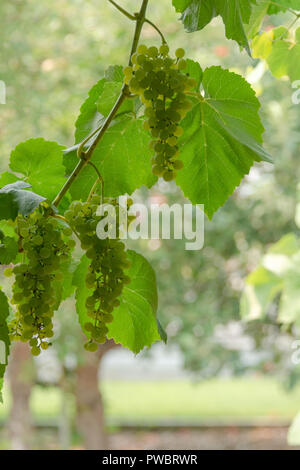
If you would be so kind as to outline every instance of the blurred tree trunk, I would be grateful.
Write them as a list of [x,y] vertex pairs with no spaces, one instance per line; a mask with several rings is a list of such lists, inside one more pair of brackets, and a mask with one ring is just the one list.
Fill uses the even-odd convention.
[[97,353],[86,352],[83,365],[79,366],[76,372],[76,384],[75,389],[77,413],[77,423],[78,429],[83,438],[84,448],[87,450],[107,449],[107,437],[105,429],[104,409],[102,396],[99,387],[99,370],[102,358],[110,350],[118,346],[111,339],[104,344],[100,346]]
[[16,342],[12,350],[8,372],[9,379],[12,397],[12,406],[8,423],[8,429],[11,445],[11,449],[16,450],[23,450],[30,449],[32,445],[33,430],[31,418],[30,403],[30,397],[34,382],[34,368],[32,356],[28,344],[20,342]]

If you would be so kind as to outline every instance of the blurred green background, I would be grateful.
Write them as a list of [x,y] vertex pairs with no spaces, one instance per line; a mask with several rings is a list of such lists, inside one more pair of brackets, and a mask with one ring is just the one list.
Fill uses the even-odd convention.
[[[109,425],[121,426],[124,422],[142,424],[152,419],[158,424],[166,420],[181,418],[181,426],[209,419],[244,420],[279,418],[285,427],[300,407],[300,393],[298,387],[288,394],[287,388],[298,383],[299,369],[291,363],[291,341],[298,332],[282,331],[271,316],[263,323],[241,324],[239,320],[239,301],[245,276],[255,267],[266,248],[286,233],[296,230],[294,219],[299,171],[298,157],[300,145],[300,107],[291,104],[292,91],[290,82],[275,80],[263,66],[243,52],[231,41],[225,40],[223,24],[217,19],[203,31],[192,35],[185,33],[169,0],[150,2],[148,17],[162,28],[172,50],[183,46],[189,57],[200,62],[201,66],[220,65],[239,72],[251,81],[262,103],[261,115],[266,129],[265,146],[274,158],[274,165],[257,165],[224,207],[218,211],[212,222],[205,222],[205,247],[199,252],[187,252],[180,241],[143,241],[137,246],[151,262],[157,273],[160,297],[159,316],[169,336],[169,345],[162,349],[177,350],[188,373],[178,381],[153,382],[104,379],[101,387]],[[110,64],[126,65],[134,26],[105,0],[2,1],[0,7],[0,33],[1,45],[0,78],[7,86],[7,105],[0,105],[0,170],[6,169],[10,152],[16,144],[29,138],[41,136],[68,146],[73,144],[74,125],[81,105],[90,89]],[[34,422],[44,425],[44,439],[34,430],[30,446],[35,448],[76,446],[88,448],[84,419],[77,423],[75,415],[81,412],[78,384],[79,370],[88,360],[82,352],[82,341],[73,304],[66,304],[57,315],[57,339],[53,354],[61,362],[62,372],[54,387],[36,385],[31,400]],[[29,421],[16,437],[16,411],[9,414],[9,406],[19,399],[18,393],[10,392],[7,384],[5,406],[0,405],[0,420],[8,425],[2,429],[0,448],[29,446],[21,436],[28,430]],[[173,184],[159,183],[150,191],[142,190],[135,196],[141,199],[184,202],[182,193]],[[17,387],[27,386],[29,398],[31,389],[39,381],[34,371],[44,364],[33,365],[25,350],[14,355],[23,358],[25,366],[16,369],[20,375]],[[140,435],[123,434],[111,428],[109,445],[124,448],[155,444],[155,440],[141,440]],[[251,447],[251,442],[237,433],[231,440],[223,442],[218,433],[214,436],[220,447]],[[146,44],[159,44],[159,37],[150,25],[144,25],[143,40]],[[275,437],[271,432],[269,446],[285,447],[286,428]],[[268,19],[266,27],[290,21],[289,15]],[[140,2],[136,0],[123,0],[122,5],[132,11],[137,10]],[[47,431],[53,418],[60,432],[48,435]],[[205,433],[205,429],[199,437],[199,446],[205,446]],[[165,445],[171,448],[177,444],[170,438]],[[100,362],[99,357],[93,369],[94,376]],[[23,420],[28,421],[30,414],[25,413]],[[246,373],[246,378],[233,378]],[[21,406],[29,406],[26,399]]]

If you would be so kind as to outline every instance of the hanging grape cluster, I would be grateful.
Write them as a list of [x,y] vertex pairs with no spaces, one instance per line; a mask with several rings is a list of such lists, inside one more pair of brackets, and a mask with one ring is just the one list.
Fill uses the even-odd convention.
[[22,263],[6,270],[6,275],[14,275],[12,304],[17,305],[17,314],[10,324],[10,331],[11,339],[24,341],[29,341],[33,355],[38,355],[42,349],[47,349],[49,345],[49,340],[53,335],[53,312],[58,308],[57,281],[63,280],[62,265],[69,260],[70,253],[75,244],[73,240],[66,237],[70,234],[70,229],[65,229],[56,218],[47,216],[45,208],[41,208],[27,217],[18,216],[16,230],[19,237],[19,246],[24,259]]
[[[91,289],[91,294],[86,300],[86,308],[90,321],[85,324],[85,329],[90,333],[91,339],[85,344],[85,348],[89,351],[97,351],[98,345],[104,342],[108,331],[107,325],[113,321],[112,311],[121,304],[119,298],[122,292],[124,285],[130,283],[130,279],[123,271],[131,266],[125,250],[125,245],[118,238],[114,239],[109,238],[103,239],[99,239],[96,232],[96,228],[102,217],[97,215],[96,212],[100,203],[100,196],[94,194],[90,201],[84,203],[80,202],[76,202],[72,203],[69,209],[65,214],[66,219],[75,232],[77,233],[80,240],[82,249],[86,251],[86,255],[90,261],[87,275],[85,280],[87,288]],[[117,220],[116,222],[117,230],[116,237],[118,237],[118,221],[121,209],[115,200],[110,199],[106,199],[102,202],[112,204],[116,207]]]
[[153,138],[150,144],[155,153],[152,162],[152,171],[157,176],[162,176],[165,181],[171,181],[176,178],[176,170],[180,170],[183,166],[183,162],[179,160],[178,138],[182,135],[183,131],[179,124],[193,105],[185,94],[196,86],[196,81],[183,72],[188,64],[184,58],[185,52],[182,48],[176,50],[176,59],[169,57],[169,48],[165,43],[159,49],[153,46],[148,48],[144,45],[139,46],[137,52],[132,57],[133,67],[129,66],[124,69],[124,81],[129,87],[131,93],[138,94],[145,106],[145,115],[148,119],[145,123],[145,129],[150,131]]

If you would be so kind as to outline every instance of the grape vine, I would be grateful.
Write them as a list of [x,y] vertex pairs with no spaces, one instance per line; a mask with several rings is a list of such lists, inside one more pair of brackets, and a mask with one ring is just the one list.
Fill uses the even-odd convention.
[[[74,294],[79,321],[87,338],[85,349],[96,352],[98,345],[111,338],[137,352],[162,338],[161,329],[157,322],[157,290],[153,270],[142,256],[127,249],[122,239],[120,219],[122,209],[116,197],[132,193],[143,185],[149,188],[161,177],[167,182],[174,181],[193,204],[204,204],[209,219],[225,203],[255,162],[271,160],[262,146],[263,127],[259,115],[259,101],[245,79],[236,73],[213,66],[203,70],[198,62],[186,58],[184,48],[178,48],[173,57],[162,30],[147,17],[148,0],[141,0],[138,13],[130,13],[113,0],[108,1],[135,26],[128,64],[109,67],[104,77],[92,88],[76,123],[76,143],[70,149],[42,139],[32,139],[20,144],[12,151],[9,171],[1,175],[0,201],[1,241],[1,264],[9,266],[5,273],[12,278],[11,314],[9,323],[10,339],[28,341],[35,356],[48,347],[55,333],[54,314],[64,297],[64,280],[71,278],[68,295]],[[221,16],[225,25],[225,35],[250,52],[246,24],[254,37],[265,16],[255,17],[254,0],[245,0],[246,7],[241,11],[239,1],[235,2],[231,16],[221,2],[214,0],[207,1],[207,16],[202,18],[198,0],[182,1],[172,0],[176,11],[182,14],[181,20],[188,31],[200,30],[215,16]],[[104,216],[98,214],[98,207],[109,203],[116,208],[116,235],[100,238],[97,229]],[[145,24],[154,29],[160,43],[140,44],[141,33]],[[291,65],[298,50],[299,35],[296,31],[296,47],[287,43]],[[288,10],[288,2],[281,0],[279,11]],[[269,33],[264,33],[256,45],[269,40]],[[294,78],[294,68],[289,66],[287,72]],[[272,46],[276,49],[275,30]],[[5,344],[10,347],[5,330]]]

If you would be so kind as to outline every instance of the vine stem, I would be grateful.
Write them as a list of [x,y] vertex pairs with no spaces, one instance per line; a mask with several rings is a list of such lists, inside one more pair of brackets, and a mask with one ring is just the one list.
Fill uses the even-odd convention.
[[136,19],[137,18],[133,15],[131,15],[128,11],[123,8],[113,0],[108,0],[109,2],[123,14],[128,18],[131,20],[135,21]]
[[157,32],[160,36],[163,44],[167,44],[167,42],[163,34],[159,28],[151,21],[149,19],[145,18],[145,22],[152,26]]
[[[61,201],[81,172],[91,159],[94,152],[98,144],[106,132],[124,101],[130,94],[128,86],[124,85],[122,88],[121,92],[111,111],[104,122],[97,136],[85,154],[84,158],[81,159],[56,197],[53,202],[53,206],[58,207]],[[135,16],[136,23],[129,61],[129,65],[132,65],[131,59],[132,55],[136,52],[143,26],[144,25],[146,12],[149,0],[142,0],[142,4],[139,12]]]

